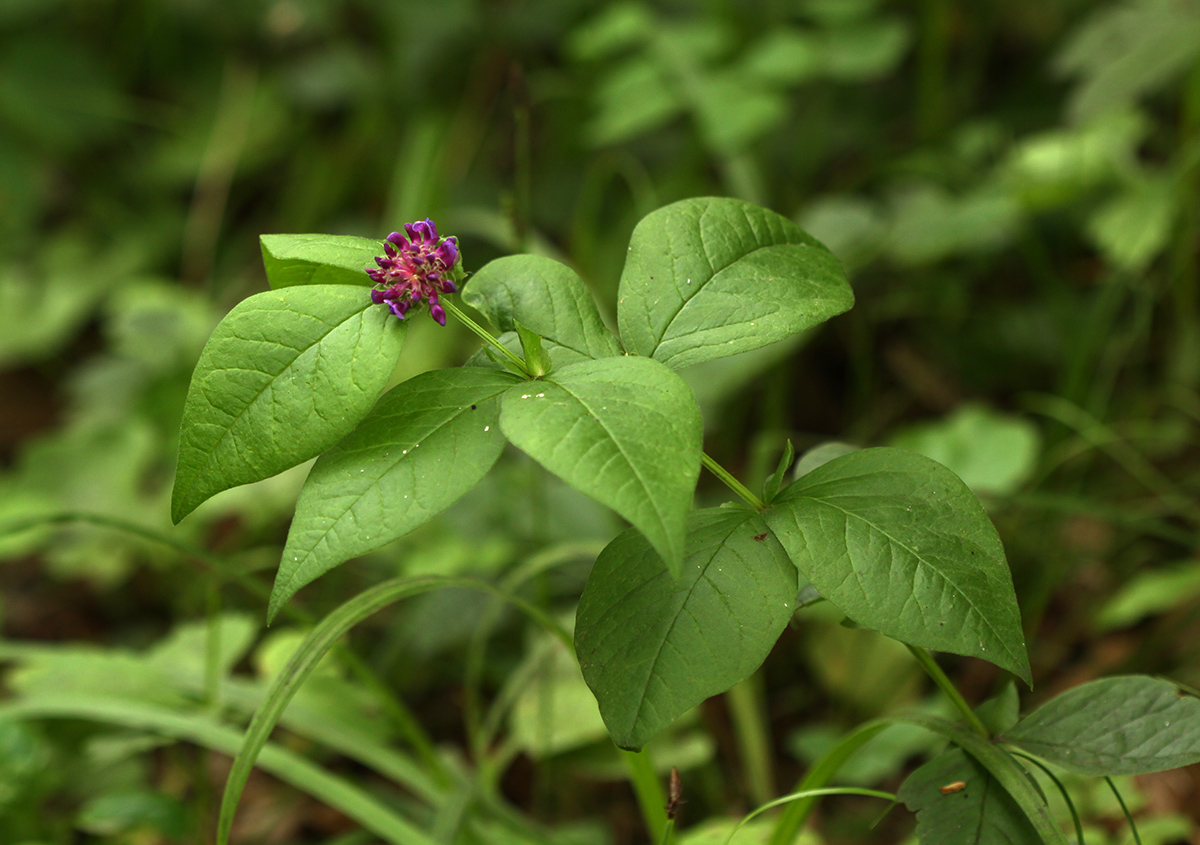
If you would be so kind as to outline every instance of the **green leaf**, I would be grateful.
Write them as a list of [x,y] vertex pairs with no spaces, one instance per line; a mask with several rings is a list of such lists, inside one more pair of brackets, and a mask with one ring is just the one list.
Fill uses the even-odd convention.
[[[898,793],[898,798],[917,815],[917,832],[920,842],[935,845],[950,843],[957,845],[1021,845],[1040,841],[1037,832],[1015,802],[983,766],[958,748],[950,748],[912,773],[905,781]],[[946,794],[941,793],[942,787],[965,782],[963,789]]]
[[113,791],[104,793],[86,802],[76,818],[76,827],[89,834],[105,837],[142,832],[153,832],[172,839],[182,839],[187,833],[187,815],[179,801],[171,796],[141,788],[119,788]]
[[515,331],[518,322],[556,346],[566,347],[587,358],[603,358],[621,354],[619,342],[604,325],[590,292],[580,277],[570,268],[552,259],[535,255],[515,255],[494,260],[474,274],[464,289],[463,300],[481,312],[502,332]]
[[976,711],[980,719],[993,735],[1002,733],[1016,725],[1019,719],[1019,698],[1015,683],[1010,680],[1003,688],[999,694],[979,705]]
[[523,357],[533,377],[538,378],[549,373],[552,368],[552,363],[549,353],[543,348],[542,340],[538,334],[528,329],[520,323],[516,323],[518,336],[520,341]]
[[546,379],[514,386],[502,398],[500,428],[513,443],[567,483],[614,510],[642,531],[675,571],[683,554],[685,525],[700,467],[702,420],[691,389],[673,372],[653,360],[635,357],[616,357],[578,363],[557,370]]
[[1048,845],[1068,845],[1068,840],[1051,815],[1044,795],[1025,769],[1013,756],[962,724],[918,713],[911,713],[897,718],[896,721],[917,725],[947,738],[964,750],[989,773],[1013,801],[1031,824],[1038,838],[1014,840],[1014,843],[1039,842]]
[[372,303],[362,288],[321,285],[259,293],[241,302],[222,320],[206,344],[192,377],[183,416],[177,471],[172,499],[172,518],[176,523],[213,494],[238,485],[264,479],[318,455],[353,430],[385,388],[399,358],[406,326]]
[[763,501],[768,504],[778,495],[784,476],[791,467],[795,459],[794,448],[789,438],[785,444],[785,449],[773,474],[764,482],[763,495]]
[[977,494],[988,493],[1002,496],[1014,493],[1030,478],[1036,469],[1040,451],[1040,438],[1037,428],[1028,420],[1012,415],[998,413],[982,406],[968,405],[957,409],[950,415],[940,420],[911,426],[895,436],[890,445],[917,452],[937,461],[953,471]]
[[499,423],[499,395],[519,380],[514,375],[483,368],[460,368],[426,372],[391,389],[351,435],[317,460],[300,494],[270,601],[268,615],[271,619],[294,592],[340,563],[397,539],[432,518],[470,490],[490,469],[505,446]]
[[794,612],[797,584],[796,570],[757,513],[732,507],[695,511],[689,517],[686,552],[680,577],[676,579],[643,535],[632,529],[620,535],[600,553],[580,601],[575,632],[576,649],[584,677],[599,702],[601,713],[617,746],[637,750],[675,719],[709,697],[725,691],[754,672],[764,660]]
[[754,349],[782,340],[851,308],[854,298],[837,258],[784,216],[738,200],[721,198],[696,198],[674,203],[648,215],[635,227],[620,284],[618,314],[621,335],[629,350],[678,368]]
[[[9,700],[0,705],[0,719],[41,719],[54,718],[85,719],[147,731],[191,742],[227,755],[234,755],[244,744],[241,731],[216,722],[212,716],[181,713],[140,703],[98,696],[48,695],[30,699]],[[260,768],[333,808],[393,845],[435,845],[432,838],[397,814],[395,810],[352,781],[332,774],[299,754],[266,742],[265,736],[256,751],[257,763]]]
[[781,493],[766,514],[767,521],[802,574],[810,580],[819,593],[857,623],[913,645],[984,658],[1030,682],[1030,673],[1016,598],[1000,539],[977,499],[959,478],[938,463],[902,449],[874,448],[846,454],[806,474]]
[[[328,651],[359,622],[395,601],[442,587],[469,587],[482,590],[505,600],[519,608],[545,628],[554,632],[569,647],[569,635],[539,609],[489,584],[472,579],[435,576],[420,576],[393,579],[366,590],[340,606],[318,623],[293,654],[284,668],[275,678],[237,746],[238,750],[226,782],[218,819],[217,845],[227,845],[238,802],[251,771],[256,764],[269,771],[274,771],[267,766],[268,739],[291,700]],[[424,835],[399,840],[405,843],[429,843]],[[323,770],[300,759],[308,766],[323,774]],[[284,781],[295,782],[284,776]]]
[[371,287],[373,283],[365,269],[375,266],[375,257],[383,255],[382,242],[358,237],[318,234],[276,234],[259,236],[264,265],[270,286],[275,289],[298,285],[335,284]]
[[1061,694],[1027,716],[1001,738],[1070,771],[1097,776],[1130,775],[1162,771],[1200,762],[1200,701],[1168,681],[1144,676],[1123,676],[1092,681]]

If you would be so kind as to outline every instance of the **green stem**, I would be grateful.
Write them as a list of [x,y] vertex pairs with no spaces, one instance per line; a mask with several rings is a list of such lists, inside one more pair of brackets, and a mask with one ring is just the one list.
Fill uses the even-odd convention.
[[664,831],[660,841],[660,845],[675,845],[676,840],[675,833],[675,823],[674,819],[669,819],[664,827]]
[[728,845],[732,842],[739,830],[756,817],[773,808],[790,802],[825,796],[842,795],[852,795],[878,798],[888,800],[894,805],[900,800],[894,794],[877,790],[855,787],[833,787],[804,790],[775,799],[760,806],[745,816],[729,834],[724,841],[724,845]]
[[919,664],[934,681],[976,733],[985,738],[990,738],[990,733],[978,716],[968,704],[944,672],[925,649],[906,644],[907,648]]
[[651,841],[662,841],[667,826],[666,805],[666,796],[648,753],[644,752],[634,752],[622,749],[621,754],[625,762],[631,784],[634,789]]
[[819,796],[812,794],[813,790],[826,788],[847,760],[890,725],[888,721],[871,721],[860,726],[846,736],[814,763],[796,786],[794,793],[806,793],[807,797],[791,802],[781,815],[766,845],[793,845],[816,805]]
[[743,485],[731,474],[706,453],[702,453],[702,464],[736,494],[757,510],[761,511],[766,509],[766,504]]
[[763,699],[759,675],[752,675],[729,690],[726,695],[735,732],[738,738],[743,766],[751,799],[756,805],[769,801],[774,793],[770,737],[764,711]]
[[447,299],[440,299],[439,304],[487,344],[491,346],[529,378],[534,378],[533,374],[529,369],[525,361],[499,342],[498,339],[468,316]]
[[1121,807],[1126,819],[1130,826],[1133,837],[1136,845],[1142,845],[1142,841],[1135,821],[1132,816],[1121,794],[1112,780],[1110,776],[1105,776],[1104,779],[1113,793]]

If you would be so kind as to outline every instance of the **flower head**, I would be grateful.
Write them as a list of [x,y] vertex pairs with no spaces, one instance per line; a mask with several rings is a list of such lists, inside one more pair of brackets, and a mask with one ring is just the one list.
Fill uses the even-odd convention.
[[394,315],[401,319],[424,299],[429,303],[431,316],[441,325],[447,324],[445,312],[438,299],[439,295],[457,292],[456,281],[462,278],[457,237],[439,238],[435,223],[427,219],[404,225],[404,233],[392,232],[384,244],[385,255],[375,259],[378,267],[365,270],[377,286],[371,292],[371,300],[377,304],[386,303]]

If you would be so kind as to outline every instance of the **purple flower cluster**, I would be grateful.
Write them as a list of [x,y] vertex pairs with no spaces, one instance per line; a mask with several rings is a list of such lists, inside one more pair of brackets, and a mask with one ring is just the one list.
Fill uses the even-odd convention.
[[379,287],[371,291],[371,300],[377,304],[387,303],[393,314],[401,319],[424,299],[430,303],[430,315],[441,325],[446,325],[446,314],[438,300],[439,295],[458,291],[453,279],[460,277],[460,256],[456,237],[439,238],[435,224],[430,219],[404,225],[405,234],[392,232],[383,246],[387,257],[376,257],[377,268],[367,268],[366,272]]

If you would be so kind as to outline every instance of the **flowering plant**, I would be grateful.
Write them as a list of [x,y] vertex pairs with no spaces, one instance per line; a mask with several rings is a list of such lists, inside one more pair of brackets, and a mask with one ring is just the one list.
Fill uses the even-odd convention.
[[[703,452],[701,411],[679,369],[779,342],[848,310],[854,299],[840,264],[828,250],[785,217],[733,199],[684,200],[650,214],[634,229],[618,294],[617,335],[609,331],[583,281],[568,267],[537,255],[510,256],[488,263],[464,287],[462,297],[500,332],[492,334],[447,299],[464,282],[458,245],[426,219],[383,242],[324,236],[263,236],[263,257],[272,289],[239,303],[216,329],[196,368],[185,408],[173,505],[176,522],[220,489],[260,479],[317,456],[300,495],[267,610],[272,618],[294,593],[332,568],[408,533],[447,507],[480,482],[510,442],[560,479],[620,514],[632,525],[600,553],[580,600],[572,645],[616,745],[635,750],[703,699],[731,688],[758,668],[794,614],[817,601],[830,602],[851,622],[904,642],[959,712],[957,721],[921,715],[898,717],[944,735],[953,745],[910,776],[896,797],[917,812],[922,842],[989,841],[1067,843],[1025,762],[1105,777],[1175,767],[1200,760],[1200,702],[1167,681],[1137,677],[1103,679],[1069,691],[1020,720],[1015,685],[977,709],[968,706],[926,649],[978,657],[1032,683],[1016,598],[1002,545],[982,506],[957,475],[928,458],[899,449],[865,448],[794,463],[790,445],[758,494]],[[252,722],[226,791],[220,834],[225,841],[240,788],[288,699],[341,632],[386,603],[441,582],[402,578],[371,589],[329,616],[302,645]],[[485,341],[488,352],[460,367],[423,373],[383,393],[402,350],[408,315],[424,301],[438,324],[453,314]],[[840,763],[881,728],[874,722],[851,734],[804,779],[771,837],[775,845],[790,843]],[[694,510],[692,493],[704,465],[738,498],[731,506]],[[647,812],[654,836],[669,841],[675,822],[664,813]]]

